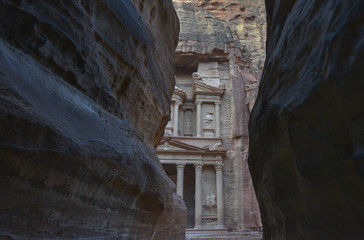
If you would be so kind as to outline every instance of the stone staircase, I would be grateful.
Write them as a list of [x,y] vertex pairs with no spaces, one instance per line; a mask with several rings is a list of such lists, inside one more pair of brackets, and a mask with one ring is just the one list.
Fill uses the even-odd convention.
[[210,232],[212,233],[199,233],[201,234],[196,233],[190,234],[192,233],[186,233],[186,240],[225,240],[223,239],[230,240],[261,240],[263,239],[262,234],[262,232],[258,231],[254,232],[252,231],[250,232],[234,232],[216,233]]

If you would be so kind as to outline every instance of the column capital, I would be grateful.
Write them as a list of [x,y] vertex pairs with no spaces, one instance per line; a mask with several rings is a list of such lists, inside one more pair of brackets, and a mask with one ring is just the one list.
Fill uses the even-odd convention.
[[221,105],[221,101],[219,100],[215,101],[214,100],[214,104],[217,105]]
[[178,106],[182,104],[182,101],[176,99],[172,99],[174,100],[174,104]]
[[177,163],[179,164],[176,164],[178,170],[184,170],[184,168],[186,164],[182,163]]
[[214,166],[216,171],[222,171],[223,169],[223,165],[222,164],[218,164]]
[[203,165],[204,164],[194,164],[195,170],[198,171],[202,171]]
[[201,105],[203,101],[199,99],[198,99],[196,100],[195,101],[196,106],[197,105]]

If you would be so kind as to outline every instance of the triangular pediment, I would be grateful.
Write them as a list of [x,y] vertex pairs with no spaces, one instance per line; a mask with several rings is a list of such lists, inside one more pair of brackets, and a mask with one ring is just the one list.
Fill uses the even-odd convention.
[[174,140],[170,138],[164,138],[157,147],[156,151],[179,151],[198,152],[206,152],[206,149],[201,148],[184,143],[177,140]]
[[220,96],[224,93],[224,89],[217,88],[209,85],[201,81],[197,81],[199,80],[195,81],[194,82],[193,86],[194,94],[197,95],[201,94],[206,95],[215,95]]

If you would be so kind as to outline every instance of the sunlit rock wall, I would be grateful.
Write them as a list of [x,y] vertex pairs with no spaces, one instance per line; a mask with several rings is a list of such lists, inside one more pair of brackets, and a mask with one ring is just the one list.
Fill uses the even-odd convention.
[[363,0],[315,1],[298,0],[294,1],[266,1],[268,18],[267,58],[257,100],[250,119],[250,146],[249,165],[261,210],[265,239],[363,239],[364,231],[364,85],[363,77],[364,61],[364,4]]
[[177,44],[179,27],[177,18],[171,0],[153,1],[106,0],[86,1],[12,1],[2,0],[0,4],[0,239],[81,239],[184,239],[186,209],[180,197],[173,193],[175,187],[163,171],[153,148],[159,141],[169,116],[169,103],[174,84],[174,51]]
[[230,229],[237,230],[257,229],[261,227],[260,213],[252,184],[247,162],[249,145],[248,122],[251,108],[254,104],[265,57],[266,19],[264,1],[242,0],[238,1],[226,0],[219,1],[197,0],[173,0],[180,22],[181,30],[178,45],[176,51],[176,61],[177,67],[188,69],[196,67],[199,62],[216,62],[218,77],[226,88],[222,101],[221,112],[223,148],[228,150],[224,164],[225,225]]

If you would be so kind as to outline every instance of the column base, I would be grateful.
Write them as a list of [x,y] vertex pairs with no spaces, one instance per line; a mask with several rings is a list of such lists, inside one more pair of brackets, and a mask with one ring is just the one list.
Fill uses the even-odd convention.
[[228,229],[223,225],[218,225],[214,227],[216,228],[214,229]]
[[225,227],[221,228],[219,227],[218,229],[217,227],[211,228],[202,227],[198,228],[194,227],[196,228],[190,229],[186,229],[186,234],[208,234],[217,233],[215,234],[222,233],[226,233],[228,232],[228,228]]

